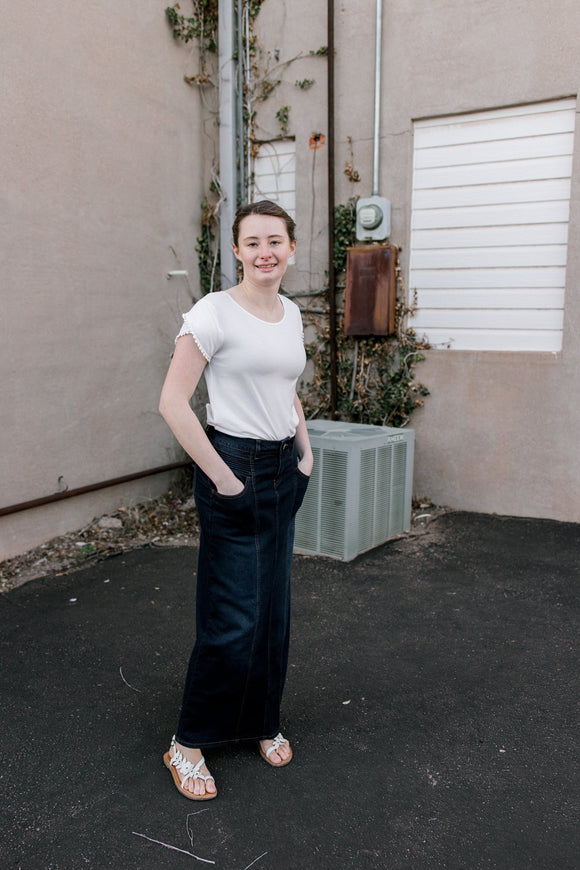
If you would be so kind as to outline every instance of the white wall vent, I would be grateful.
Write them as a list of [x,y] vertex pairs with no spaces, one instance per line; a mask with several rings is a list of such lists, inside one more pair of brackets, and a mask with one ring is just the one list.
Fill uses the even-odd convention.
[[313,419],[307,425],[314,455],[314,469],[303,504],[296,516],[295,553],[325,555],[346,561],[410,529],[414,448],[414,434],[412,430]]
[[577,100],[573,98],[418,121],[414,125],[414,158],[409,287],[417,293],[418,310],[412,325],[416,332],[427,335],[432,346],[449,346],[451,350],[561,352],[563,337],[569,221]]

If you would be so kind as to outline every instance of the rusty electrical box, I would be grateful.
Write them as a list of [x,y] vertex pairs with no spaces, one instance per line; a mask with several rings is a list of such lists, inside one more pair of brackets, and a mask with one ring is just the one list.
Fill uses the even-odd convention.
[[395,267],[397,258],[397,247],[393,245],[362,245],[347,249],[346,291],[345,298],[345,334],[355,336],[369,335],[386,336],[395,333],[396,283]]

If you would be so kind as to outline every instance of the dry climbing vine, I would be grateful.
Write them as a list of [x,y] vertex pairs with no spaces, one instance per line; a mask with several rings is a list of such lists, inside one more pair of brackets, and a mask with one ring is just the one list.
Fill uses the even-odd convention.
[[[236,55],[236,60],[243,65],[243,155],[244,165],[257,155],[259,146],[266,143],[257,139],[255,130],[256,106],[271,97],[282,81],[281,75],[293,63],[303,57],[326,57],[327,47],[299,54],[287,60],[280,60],[279,51],[266,52],[260,44],[255,32],[255,22],[264,0],[238,0],[236,5],[242,3],[243,23],[241,38],[243,58]],[[219,0],[188,0],[191,4],[191,15],[184,14],[178,2],[164,10],[174,37],[186,43],[196,39],[200,49],[199,72],[184,79],[188,84],[199,86],[203,94],[206,87],[218,87],[217,54],[218,50]],[[219,211],[223,199],[218,168],[214,166],[212,184],[201,204],[201,232],[196,241],[202,293],[220,289],[219,249]],[[267,141],[288,138],[291,106],[283,105],[274,113],[280,129],[279,135]],[[315,84],[314,78],[294,82],[303,92]],[[240,199],[247,199],[252,177],[247,177],[247,190],[240,191]]]
[[174,36],[182,40],[186,43],[194,39],[198,40],[201,51],[217,52],[217,39],[219,20],[219,0],[191,0],[192,14],[188,17],[182,14],[179,2],[166,8],[165,12],[173,31]]

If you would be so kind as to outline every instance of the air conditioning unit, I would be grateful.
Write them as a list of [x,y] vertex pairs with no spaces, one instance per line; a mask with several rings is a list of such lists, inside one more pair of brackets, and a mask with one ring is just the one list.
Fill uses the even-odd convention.
[[324,555],[347,561],[395,536],[410,530],[414,447],[414,430],[321,420],[312,420],[307,425],[314,455],[314,469],[304,501],[297,515],[294,551],[298,553]]

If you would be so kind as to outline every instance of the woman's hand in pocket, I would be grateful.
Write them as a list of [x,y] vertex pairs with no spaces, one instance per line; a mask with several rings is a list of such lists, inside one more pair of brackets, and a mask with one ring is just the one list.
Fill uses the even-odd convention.
[[235,496],[240,494],[245,488],[245,484],[231,472],[225,479],[215,483],[217,491],[220,495],[229,496]]
[[306,455],[301,458],[298,464],[298,468],[303,475],[310,477],[312,473],[313,467],[313,457],[311,453]]

